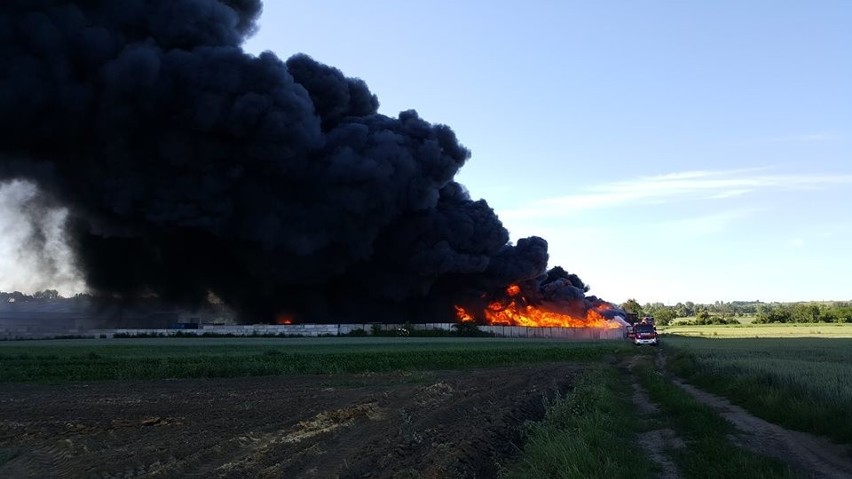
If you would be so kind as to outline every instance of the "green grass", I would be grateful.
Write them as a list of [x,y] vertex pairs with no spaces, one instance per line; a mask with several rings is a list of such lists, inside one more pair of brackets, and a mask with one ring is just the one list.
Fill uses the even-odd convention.
[[676,351],[669,363],[675,372],[695,384],[727,397],[764,419],[795,429],[827,436],[839,442],[852,443],[852,338],[809,338],[709,339],[671,336],[664,339],[664,344]]
[[766,478],[795,477],[788,467],[780,462],[736,447],[730,443],[728,437],[734,430],[732,426],[709,408],[700,404],[686,392],[666,379],[647,363],[636,367],[640,382],[647,391],[652,400],[660,406],[663,419],[686,441],[687,446],[673,452],[673,456],[682,477],[691,478],[742,478]]
[[486,338],[296,338],[278,339],[256,338],[152,338],[147,339],[27,341],[0,343],[0,382],[51,382],[69,380],[153,379],[170,378],[259,376],[263,375],[379,372],[477,367],[556,361],[592,360],[630,350],[630,346],[620,342],[564,342],[549,340],[529,340]]
[[639,425],[633,418],[627,386],[614,367],[595,367],[581,376],[571,392],[549,404],[543,421],[528,426],[527,437],[521,460],[506,472],[508,478],[639,478],[654,477],[655,470],[653,464],[630,446]]
[[765,338],[780,337],[815,337],[852,338],[852,324],[848,323],[790,323],[786,324],[756,324],[722,325],[676,326],[657,327],[659,332],[671,335],[706,337],[754,338],[758,337]]

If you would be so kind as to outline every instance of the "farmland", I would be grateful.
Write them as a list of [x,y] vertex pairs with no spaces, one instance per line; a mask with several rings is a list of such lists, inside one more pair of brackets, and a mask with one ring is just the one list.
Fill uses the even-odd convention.
[[[704,333],[703,337],[665,336],[664,343],[675,353],[670,355],[670,365],[675,372],[695,384],[730,398],[760,417],[793,429],[812,432],[843,442],[852,442],[852,340],[849,336],[852,329],[847,326],[823,325],[755,326],[746,327],[694,327]],[[768,336],[755,338],[758,334]]]
[[575,342],[487,338],[168,338],[0,342],[0,477],[51,477],[61,473],[86,477],[182,477],[193,474],[221,477],[494,477],[517,455],[524,421],[541,419],[545,413],[545,397],[556,398],[572,388],[576,380],[633,348],[621,342]]
[[[662,351],[618,341],[578,342],[515,338],[329,337],[321,338],[178,338],[0,341],[0,477],[46,477],[62,472],[85,477],[180,477],[200,473],[209,477],[654,477],[662,463],[636,460],[644,453],[671,456],[684,477],[699,477],[709,469],[722,476],[747,469],[757,477],[777,477],[791,472],[783,464],[740,449],[728,439],[732,431],[728,424],[680,396],[677,387],[649,368]],[[729,375],[729,370],[703,369],[706,365],[752,351],[749,343],[733,348],[740,339],[717,340],[667,336],[662,349],[679,372],[697,382]],[[638,380],[658,405],[636,417]],[[848,359],[848,342],[821,351],[827,364]],[[691,441],[688,449],[654,441],[670,433]],[[847,397],[833,394],[828,380],[823,389],[810,391],[828,401],[847,402]],[[818,346],[803,344],[786,359],[812,352]],[[738,460],[721,463],[715,460],[720,453]],[[637,448],[612,448],[618,442],[633,443]],[[774,358],[771,348],[754,357]]]
[[599,359],[605,355],[629,350],[629,346],[620,342],[561,342],[557,341],[487,338],[285,338],[279,339],[257,338],[151,338],[147,339],[119,339],[0,342],[0,382],[34,382],[79,380],[198,378],[258,376],[292,374],[319,374],[381,372],[463,368],[558,361],[567,361]]
[[852,338],[852,324],[846,323],[790,323],[786,324],[746,324],[724,325],[685,325],[667,326],[658,328],[661,333],[682,336],[713,337],[726,338],[783,338],[806,337],[841,338]]

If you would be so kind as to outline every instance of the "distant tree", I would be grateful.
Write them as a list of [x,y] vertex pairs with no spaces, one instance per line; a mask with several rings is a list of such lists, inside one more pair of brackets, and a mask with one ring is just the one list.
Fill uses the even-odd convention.
[[721,303],[718,307],[717,311],[726,317],[733,317],[736,311],[735,307],[730,303]]
[[633,297],[625,302],[620,306],[628,313],[633,313],[640,317],[645,315],[644,311],[641,305]]
[[822,322],[832,323],[843,322],[841,315],[841,309],[836,307],[821,307],[820,310],[819,321]]
[[663,326],[669,325],[677,316],[674,307],[668,307],[665,306],[656,308],[651,311],[652,316],[654,316],[656,324]]
[[780,304],[765,304],[759,306],[756,314],[755,323],[786,323],[791,321],[791,309],[788,305]]
[[820,315],[820,311],[818,306],[814,304],[798,303],[790,307],[790,318],[793,322],[800,323],[805,323],[818,322]]
[[46,289],[42,291],[39,291],[33,294],[33,298],[39,300],[54,300],[60,298],[60,295],[58,291],[54,289]]

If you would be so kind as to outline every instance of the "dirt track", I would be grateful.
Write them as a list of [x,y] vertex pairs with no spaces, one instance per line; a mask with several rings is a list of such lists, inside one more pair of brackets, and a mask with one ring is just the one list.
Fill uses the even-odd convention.
[[[776,458],[789,465],[801,475],[818,478],[852,478],[852,456],[850,448],[838,445],[825,438],[802,432],[789,430],[759,418],[724,398],[699,389],[675,377],[669,378],[701,403],[711,408],[735,426],[740,432],[730,438],[737,445],[763,455]],[[669,456],[672,450],[689,446],[670,429],[658,429],[641,434],[639,444],[661,469],[660,478],[679,478],[679,472]],[[632,385],[634,389],[633,402],[640,416],[653,416],[659,412],[658,406],[650,400],[645,390],[634,380]],[[656,368],[661,371],[665,370],[665,353],[658,351],[655,358]],[[637,355],[626,362],[626,367],[631,370],[642,357]]]
[[[638,444],[660,469],[659,479],[677,479],[680,475],[676,465],[671,456],[672,451],[685,447],[685,442],[674,430],[667,428],[658,428],[641,433],[638,438]],[[630,376],[633,390],[632,403],[640,418],[649,418],[658,415],[660,411],[658,405],[651,400],[646,390],[641,386],[632,373],[633,369],[643,357],[636,354],[625,363],[625,368],[631,372]]]
[[167,380],[54,385],[3,385],[0,389],[0,477],[152,477],[284,477],[290,478],[495,477],[500,463],[517,451],[517,427],[525,420],[543,415],[542,395],[568,389],[579,368],[563,364],[467,371],[345,376],[313,376],[202,380]]
[[792,468],[812,477],[827,478],[852,478],[852,459],[847,448],[835,444],[825,438],[802,432],[789,430],[754,416],[742,408],[733,404],[725,398],[708,393],[677,379],[673,381],[702,403],[709,406],[743,432],[735,437],[735,442],[739,445],[765,455],[777,458],[789,464]]
[[[673,376],[672,381],[703,404],[710,407],[736,427],[741,433],[731,438],[737,445],[764,455],[776,458],[790,465],[794,470],[809,477],[822,478],[852,478],[852,451],[849,447],[835,444],[826,438],[798,431],[789,430],[757,417],[723,397],[704,391],[684,382]],[[659,369],[665,369],[666,357],[662,351],[658,351],[655,360]]]

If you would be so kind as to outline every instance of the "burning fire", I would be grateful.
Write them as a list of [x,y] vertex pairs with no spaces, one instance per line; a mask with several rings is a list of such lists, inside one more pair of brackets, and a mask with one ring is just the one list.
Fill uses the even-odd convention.
[[[489,325],[499,325],[535,327],[580,327],[610,329],[619,328],[619,324],[611,321],[604,317],[603,313],[611,307],[604,302],[582,312],[574,313],[552,311],[545,307],[533,305],[522,295],[520,286],[513,284],[506,288],[505,292],[507,297],[495,300],[488,304],[484,311],[484,317]],[[457,318],[462,322],[473,321],[473,316],[460,306],[455,306]]]
[[456,305],[455,307],[456,311],[456,315],[460,322],[470,322],[474,321],[474,318],[461,307]]
[[293,324],[293,317],[287,314],[280,314],[276,317],[275,322],[275,324],[280,325],[289,325]]

